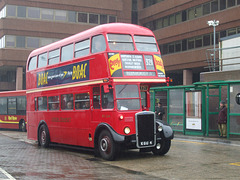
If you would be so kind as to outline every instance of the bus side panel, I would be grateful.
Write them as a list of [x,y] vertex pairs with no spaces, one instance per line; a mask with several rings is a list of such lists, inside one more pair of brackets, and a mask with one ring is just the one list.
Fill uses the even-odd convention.
[[37,124],[36,120],[37,122],[36,112],[32,111],[27,111],[27,135],[28,139],[35,140],[37,140]]
[[13,129],[19,129],[19,123],[22,118],[26,123],[26,116],[22,115],[0,115],[0,128]]

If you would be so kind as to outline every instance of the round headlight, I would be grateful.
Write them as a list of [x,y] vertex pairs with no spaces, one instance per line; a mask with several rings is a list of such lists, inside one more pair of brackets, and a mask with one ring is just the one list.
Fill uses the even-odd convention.
[[125,127],[124,129],[124,133],[127,134],[131,133],[130,132],[130,128],[129,127]]
[[158,144],[157,142],[156,149],[160,149],[161,148],[161,144],[159,142]]
[[163,128],[160,124],[158,127],[158,131],[160,132],[164,129]]

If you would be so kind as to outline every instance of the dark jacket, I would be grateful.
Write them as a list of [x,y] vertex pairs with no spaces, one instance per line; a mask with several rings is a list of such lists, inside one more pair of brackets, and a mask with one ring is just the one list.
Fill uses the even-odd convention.
[[[162,120],[163,116],[165,113],[165,111],[163,107],[162,106],[160,107],[156,107],[155,114],[156,112],[156,119],[158,119]],[[160,113],[162,114],[158,115],[160,111]]]
[[227,110],[226,106],[223,106],[220,110],[218,117],[218,123],[221,124],[226,124],[227,122]]

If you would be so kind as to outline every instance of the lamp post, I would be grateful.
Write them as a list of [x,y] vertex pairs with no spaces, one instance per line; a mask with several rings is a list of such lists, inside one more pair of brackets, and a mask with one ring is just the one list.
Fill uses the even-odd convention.
[[216,26],[220,25],[219,24],[219,21],[217,20],[211,20],[206,23],[210,26],[213,26],[214,36],[214,62],[213,67],[214,65],[213,69],[215,72],[216,60],[216,29],[215,31]]

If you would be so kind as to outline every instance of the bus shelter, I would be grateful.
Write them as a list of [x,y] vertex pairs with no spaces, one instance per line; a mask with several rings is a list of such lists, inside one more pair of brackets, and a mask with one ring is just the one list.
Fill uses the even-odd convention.
[[240,80],[238,81],[220,81],[202,82],[198,82],[188,86],[179,86],[157,87],[151,89],[151,110],[154,111],[156,106],[159,101],[161,102],[164,108],[166,113],[163,119],[170,124],[175,132],[179,132],[188,135],[200,135],[205,136],[218,135],[218,128],[217,123],[219,108],[219,104],[222,99],[226,102],[228,114],[227,117],[227,135],[228,139],[231,135],[240,135]]

